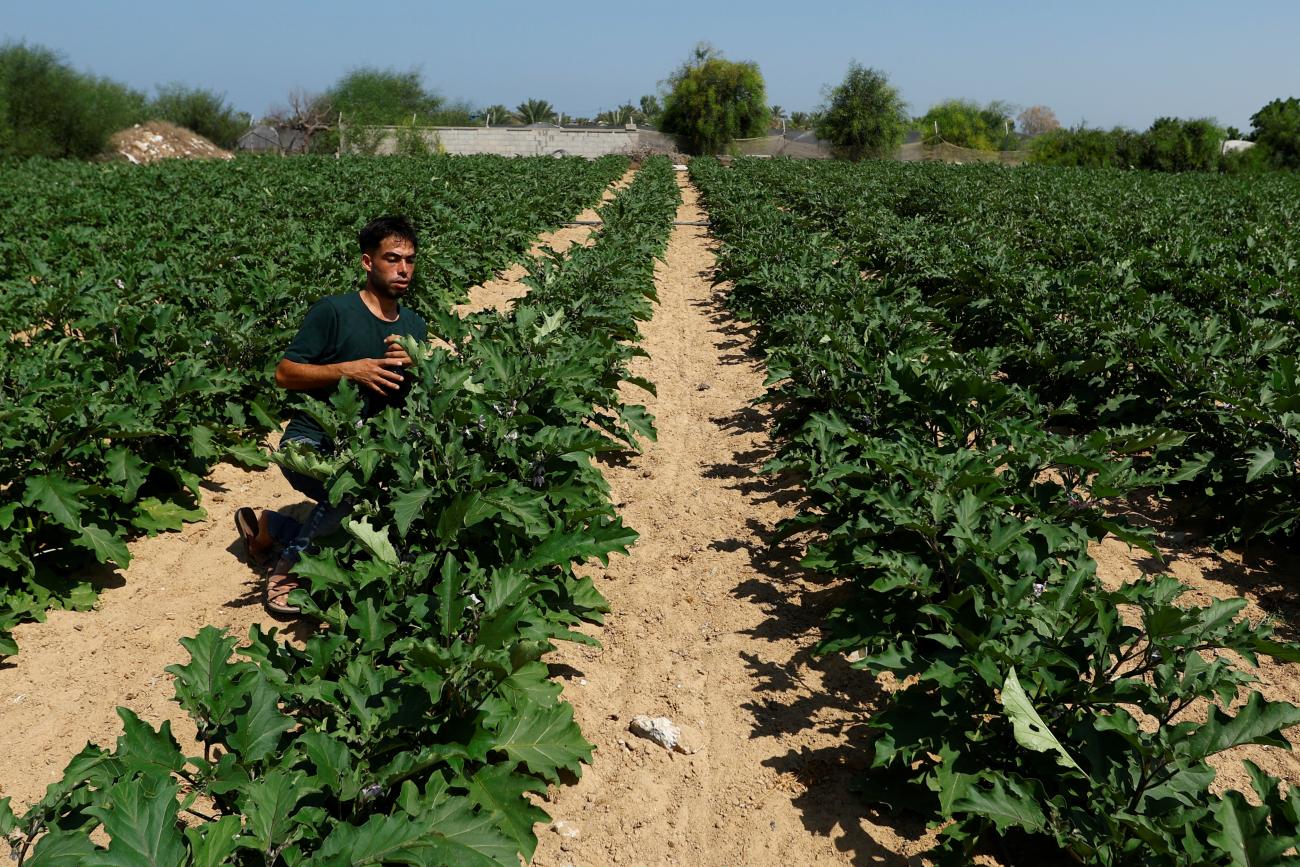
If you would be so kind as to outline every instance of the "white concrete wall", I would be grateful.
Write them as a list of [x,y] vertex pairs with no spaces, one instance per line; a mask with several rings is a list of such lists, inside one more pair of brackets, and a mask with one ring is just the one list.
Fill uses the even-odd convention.
[[[622,153],[642,147],[642,131],[622,129],[601,130],[503,126],[499,127],[448,127],[426,128],[422,132],[432,151],[442,150],[450,154],[494,154],[506,156],[532,156],[565,155],[593,158],[612,153]],[[392,154],[396,151],[397,128],[392,128],[385,135],[378,149],[378,154]]]

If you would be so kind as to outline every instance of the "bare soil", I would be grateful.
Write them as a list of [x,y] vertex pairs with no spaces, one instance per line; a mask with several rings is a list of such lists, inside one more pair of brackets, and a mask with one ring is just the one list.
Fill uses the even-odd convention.
[[[766,534],[780,518],[792,514],[798,494],[757,474],[771,450],[766,415],[749,404],[763,392],[763,365],[750,352],[750,334],[724,309],[724,287],[713,288],[714,246],[703,227],[677,226],[656,275],[660,306],[642,332],[649,359],[637,359],[635,371],[657,384],[657,398],[632,389],[625,397],[650,407],[659,435],[642,453],[604,466],[621,514],[642,536],[629,555],[592,572],[613,608],[604,627],[591,630],[602,648],[566,645],[549,658],[587,738],[597,744],[596,760],[577,783],[554,791],[546,808],[575,838],[544,830],[534,863],[548,867],[570,864],[795,865],[905,862],[923,829],[872,824],[850,790],[864,759],[857,726],[874,696],[865,679],[840,659],[814,660],[809,648],[834,592],[799,575],[788,551],[770,551]],[[690,755],[669,752],[627,731],[633,715],[667,716],[689,730]],[[701,220],[695,189],[684,183],[679,220]]]

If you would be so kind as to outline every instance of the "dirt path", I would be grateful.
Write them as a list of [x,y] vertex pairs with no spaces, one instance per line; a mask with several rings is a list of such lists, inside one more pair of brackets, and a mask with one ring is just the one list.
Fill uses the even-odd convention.
[[[660,305],[643,330],[650,359],[637,359],[635,371],[657,384],[657,399],[633,389],[628,398],[646,402],[656,419],[658,438],[639,457],[604,468],[621,513],[642,536],[630,555],[594,573],[613,610],[604,627],[594,631],[604,648],[565,645],[550,659],[587,738],[598,746],[595,761],[577,784],[554,791],[547,810],[578,837],[542,830],[536,865],[801,865],[845,863],[906,863],[895,854],[912,844],[858,819],[862,811],[848,793],[859,754],[844,749],[867,696],[846,691],[865,680],[841,662],[810,662],[808,646],[828,591],[770,563],[762,533],[792,510],[792,495],[755,476],[769,452],[765,417],[748,404],[764,390],[762,366],[747,352],[750,337],[728,316],[710,279],[715,256],[706,229],[678,225],[656,274]],[[637,714],[663,715],[694,730],[694,755],[672,754],[628,733],[629,721]],[[679,220],[701,220],[695,189],[686,184]]]
[[[516,299],[527,293],[528,288],[521,280],[527,273],[527,267],[521,262],[512,266],[501,274],[498,278],[471,289],[469,301],[455,308],[459,315],[490,309],[505,310]],[[551,248],[559,252],[565,252],[574,244],[589,244],[595,227],[589,226],[565,226],[555,231],[540,235],[529,251],[529,256],[536,259],[544,249]],[[607,188],[602,197],[602,204],[611,200],[632,181],[636,169],[629,169],[623,177]],[[575,217],[573,221],[588,221],[597,220],[599,216],[595,208],[589,208]]]
[[[163,668],[187,658],[177,640],[211,624],[243,638],[253,623],[284,628],[261,609],[261,577],[243,562],[233,526],[234,511],[242,505],[269,506],[303,518],[311,505],[288,485],[277,467],[251,472],[224,464],[216,466],[204,483],[205,521],[188,525],[180,532],[139,539],[129,544],[133,559],[128,571],[110,576],[93,612],[51,611],[46,623],[28,623],[14,630],[20,654],[0,667],[0,797],[10,797],[19,809],[41,798],[47,785],[60,778],[69,759],[89,741],[111,747],[122,730],[116,706],[127,705],[154,726],[167,719],[183,749],[194,743],[195,728],[173,700],[172,679]],[[517,264],[496,280],[472,289],[467,310],[503,305],[527,290],[517,279],[527,272]],[[592,227],[567,227],[539,236],[532,253],[546,247],[564,248],[586,240]],[[630,171],[604,194],[606,201],[631,179]],[[574,219],[596,219],[590,209]]]

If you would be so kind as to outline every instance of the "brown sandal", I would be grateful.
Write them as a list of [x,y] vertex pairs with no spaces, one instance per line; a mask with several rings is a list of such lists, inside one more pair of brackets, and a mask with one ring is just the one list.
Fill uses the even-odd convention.
[[287,570],[277,576],[276,567],[279,567],[281,561],[277,561],[275,565],[268,574],[263,589],[263,605],[267,612],[274,616],[281,617],[298,617],[301,613],[301,609],[287,602],[288,595],[293,591],[300,588],[299,582]]
[[258,519],[254,510],[248,507],[241,507],[235,512],[234,519],[235,526],[243,544],[247,562],[259,569],[267,568],[271,563],[272,551],[268,551],[259,558],[252,554],[252,544],[259,532]]

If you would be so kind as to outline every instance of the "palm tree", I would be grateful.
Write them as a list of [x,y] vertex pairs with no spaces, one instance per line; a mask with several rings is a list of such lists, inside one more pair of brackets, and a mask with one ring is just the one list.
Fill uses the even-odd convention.
[[516,112],[525,124],[531,124],[545,122],[553,119],[555,112],[553,107],[548,101],[530,98],[516,107]]
[[495,104],[484,109],[483,114],[487,124],[490,126],[497,126],[510,124],[515,122],[515,116],[507,107],[501,104]]

